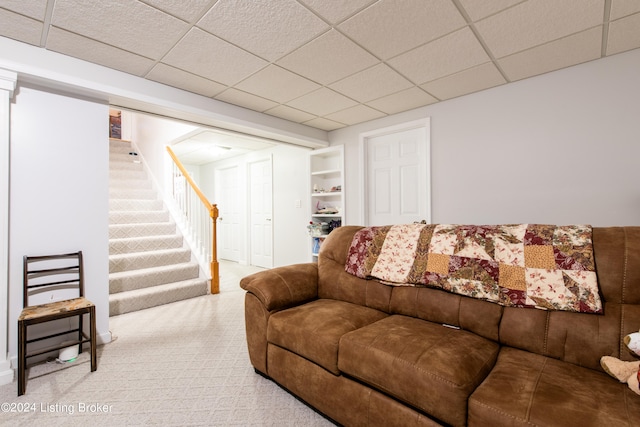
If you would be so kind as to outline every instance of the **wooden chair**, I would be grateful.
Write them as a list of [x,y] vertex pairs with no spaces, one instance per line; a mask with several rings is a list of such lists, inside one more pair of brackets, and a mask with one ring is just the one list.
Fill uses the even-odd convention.
[[[83,344],[90,343],[91,359],[91,373],[97,369],[96,342],[95,305],[84,297],[84,280],[82,251],[59,255],[37,256],[24,256],[23,261],[24,272],[23,283],[23,309],[18,319],[18,396],[23,395],[26,389],[26,383],[27,359],[74,345],[78,345],[78,352],[81,353]],[[77,327],[43,336],[29,339],[27,332],[29,326],[71,317],[78,317]],[[61,344],[27,351],[28,344],[56,337],[63,336],[71,333],[77,333],[77,338],[72,342],[66,341]],[[83,331],[83,319],[85,314],[89,314],[90,328],[88,337]],[[48,297],[53,301],[32,305],[28,302],[36,299],[38,294],[41,300]],[[60,295],[65,299],[60,300]],[[58,296],[57,301],[54,295]]]

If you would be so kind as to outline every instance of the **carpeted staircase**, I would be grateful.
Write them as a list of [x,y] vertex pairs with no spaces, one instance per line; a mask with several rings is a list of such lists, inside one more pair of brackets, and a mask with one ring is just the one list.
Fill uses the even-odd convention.
[[110,144],[110,163],[109,236],[110,254],[109,258],[110,316],[122,314],[207,294],[208,286],[207,279],[200,276],[199,265],[194,261],[190,250],[183,243],[183,239],[164,204],[158,198],[138,156],[130,142],[111,139]]

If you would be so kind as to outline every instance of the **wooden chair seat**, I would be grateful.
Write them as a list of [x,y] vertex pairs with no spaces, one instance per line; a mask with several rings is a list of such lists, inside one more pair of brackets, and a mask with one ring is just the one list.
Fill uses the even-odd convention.
[[36,306],[31,306],[23,309],[18,319],[19,321],[23,321],[39,319],[46,322],[49,317],[60,318],[60,315],[69,314],[70,316],[77,315],[74,311],[87,309],[95,305],[92,302],[83,297],[53,302]]

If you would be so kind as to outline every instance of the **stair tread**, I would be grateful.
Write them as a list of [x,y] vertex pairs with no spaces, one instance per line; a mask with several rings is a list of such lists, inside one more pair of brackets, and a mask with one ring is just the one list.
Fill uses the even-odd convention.
[[188,268],[193,268],[193,266],[197,266],[198,264],[194,262],[187,262],[183,263],[151,267],[141,269],[124,271],[111,273],[109,275],[109,279],[118,279],[124,277],[136,276],[140,276],[145,275],[150,273],[165,272],[181,269]]
[[110,295],[140,289],[159,286],[165,284],[189,280],[202,279],[199,265],[194,262],[185,262],[185,263],[169,265],[169,266],[156,267],[112,273],[109,276],[109,287]]
[[144,295],[148,295],[153,294],[172,289],[178,287],[186,287],[198,284],[206,283],[208,279],[202,278],[195,278],[182,281],[163,284],[145,288],[132,290],[109,295],[111,299],[127,298],[135,295],[139,296]]
[[142,227],[146,226],[153,227],[160,225],[158,224],[175,225],[175,222],[171,220],[168,221],[158,222],[141,223],[131,224],[109,224],[110,229],[111,227],[115,228],[122,227],[122,228],[135,226],[136,227]]
[[192,279],[188,280],[134,290],[109,295],[109,315],[112,316],[123,314],[128,312],[137,311],[195,297],[208,295],[208,285],[206,279]]
[[173,234],[160,234],[145,236],[140,236],[119,238],[115,238],[109,239],[109,243],[121,243],[141,241],[148,241],[157,240],[179,238],[183,237],[179,234],[171,233]]
[[172,248],[170,249],[163,249],[150,251],[140,252],[136,252],[125,254],[119,254],[109,255],[109,259],[135,257],[146,257],[150,255],[161,255],[175,253],[181,253],[192,252],[187,248]]
[[138,213],[141,215],[152,213],[165,213],[170,212],[166,209],[152,209],[148,210],[117,210],[110,210],[109,213],[116,214],[125,214]]

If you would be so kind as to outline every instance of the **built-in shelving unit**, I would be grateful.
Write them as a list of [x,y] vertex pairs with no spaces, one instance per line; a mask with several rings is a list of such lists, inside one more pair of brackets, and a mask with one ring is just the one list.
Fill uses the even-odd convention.
[[344,151],[343,146],[336,146],[312,151],[309,156],[310,164],[311,215],[309,228],[311,239],[311,259],[316,262],[319,249],[327,235],[336,227],[341,226],[344,222],[345,209],[344,194]]

